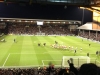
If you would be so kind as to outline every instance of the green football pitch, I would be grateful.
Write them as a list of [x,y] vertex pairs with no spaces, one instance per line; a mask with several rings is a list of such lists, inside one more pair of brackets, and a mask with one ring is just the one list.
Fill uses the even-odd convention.
[[[95,55],[97,50],[100,51],[100,43],[87,40],[88,39],[83,39],[83,40],[82,42],[82,38],[77,37],[73,36],[55,36],[57,37],[53,36],[29,36],[13,35],[5,35],[7,36],[0,37],[0,39],[1,41],[4,37],[6,41],[7,42],[0,42],[0,67],[24,67],[41,66],[46,66],[51,63],[55,65],[56,66],[61,66],[62,62],[63,55],[64,56],[80,56],[78,57],[83,56],[83,57],[88,55],[86,54],[88,53],[90,54],[89,58],[90,57],[91,62],[96,63],[98,65],[100,65],[99,60],[100,62],[100,57]],[[57,41],[59,45],[64,45],[68,47],[70,46],[71,48],[73,45],[73,50],[69,49],[64,50],[64,49],[53,48],[50,46],[56,42],[54,41]],[[77,46],[77,50],[76,54],[74,54],[74,50]],[[41,43],[41,46],[38,46],[38,43]],[[43,43],[46,43],[46,46],[43,46]],[[16,43],[14,43],[14,39],[16,39]],[[80,51],[80,48],[82,48],[82,51]],[[90,48],[89,45],[89,44],[91,44]],[[64,60],[67,61],[67,60],[68,59]]]

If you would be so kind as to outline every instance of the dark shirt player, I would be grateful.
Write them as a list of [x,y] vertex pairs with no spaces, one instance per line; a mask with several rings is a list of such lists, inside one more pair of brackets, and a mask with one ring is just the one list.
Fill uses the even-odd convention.
[[43,43],[43,46],[47,45],[45,44],[47,43]]
[[55,44],[58,44],[57,40],[56,42],[55,40]]
[[90,48],[91,44],[89,44],[89,46]]
[[40,43],[38,43],[38,46],[40,46]]
[[14,38],[14,42],[16,42],[16,40]]

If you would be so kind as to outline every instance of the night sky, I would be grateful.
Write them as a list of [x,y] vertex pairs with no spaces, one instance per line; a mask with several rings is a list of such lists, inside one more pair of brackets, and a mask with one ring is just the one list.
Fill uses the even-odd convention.
[[[82,21],[83,13],[83,9],[78,8],[80,7],[72,6],[67,6],[65,7],[67,8],[63,8],[66,6],[63,5],[44,5],[40,4],[42,5],[38,4],[31,5],[19,4],[13,4],[9,3],[11,4],[0,3],[0,17],[7,18],[20,18],[35,19],[45,19],[60,20],[77,20]],[[84,23],[88,22],[92,22],[93,13],[91,11],[87,10],[85,10],[84,13]]]

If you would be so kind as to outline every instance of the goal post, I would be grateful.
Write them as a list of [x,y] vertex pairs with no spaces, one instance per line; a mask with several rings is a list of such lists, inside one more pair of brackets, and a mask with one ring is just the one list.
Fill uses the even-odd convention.
[[62,61],[62,67],[69,67],[69,65],[67,61],[71,58],[73,58],[73,63],[75,67],[79,67],[83,64],[86,63],[90,63],[90,58],[87,56],[63,56]]

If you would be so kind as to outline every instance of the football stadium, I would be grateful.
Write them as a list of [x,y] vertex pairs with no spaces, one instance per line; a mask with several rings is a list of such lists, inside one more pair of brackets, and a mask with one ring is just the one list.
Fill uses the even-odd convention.
[[100,1],[98,0],[0,0],[0,75],[100,75]]

